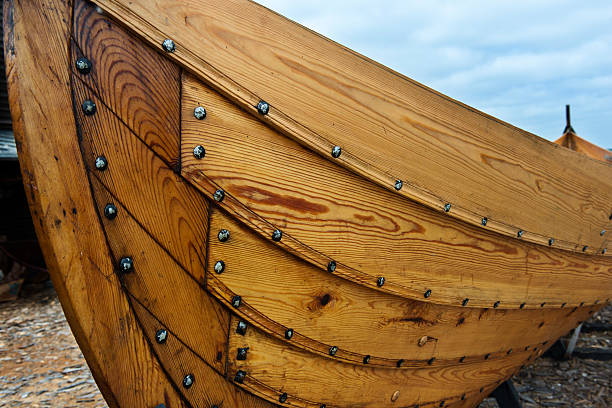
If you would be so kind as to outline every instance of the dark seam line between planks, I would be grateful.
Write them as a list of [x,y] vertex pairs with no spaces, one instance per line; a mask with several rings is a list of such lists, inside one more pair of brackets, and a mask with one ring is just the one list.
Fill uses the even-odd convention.
[[[130,309],[142,332],[146,342],[149,347],[151,353],[155,358],[168,381],[178,394],[183,402],[190,408],[194,408],[193,406],[185,396],[182,392],[180,388],[172,378],[172,377],[166,369],[159,356],[156,352],[149,338],[146,334],[144,326],[139,318],[137,313],[135,313],[133,304],[131,303],[135,300],[144,308],[148,311],[145,306],[129,293],[126,288],[122,284],[122,289],[123,289],[129,304]],[[152,313],[151,315],[159,322],[159,321]]]
[[[188,350],[200,359],[204,364],[210,368],[216,373],[222,377],[224,377],[224,374],[219,372],[215,367],[210,364],[207,360],[185,343],[181,339],[180,337],[176,335],[173,331],[169,329],[167,325],[163,322],[148,308],[133,294],[130,291],[126,286],[122,285],[122,287],[125,291],[129,298],[134,300],[144,309],[163,327],[170,333]],[[145,336],[148,342],[150,337]],[[133,314],[137,316],[136,312]],[[144,333],[144,327],[143,330]]]

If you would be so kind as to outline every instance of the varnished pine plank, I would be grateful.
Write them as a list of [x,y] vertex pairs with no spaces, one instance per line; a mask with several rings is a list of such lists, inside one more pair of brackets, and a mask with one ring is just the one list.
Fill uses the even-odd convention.
[[[135,299],[132,298],[132,306],[144,331],[149,334],[149,340],[156,354],[167,373],[181,393],[192,407],[237,407],[270,408],[272,405],[240,390],[223,377],[209,367],[199,356],[194,353],[177,337],[169,331],[165,342],[161,344],[157,343],[153,334],[158,330],[165,328],[165,322],[160,320]],[[191,375],[193,380],[192,385],[187,387],[183,384],[183,380],[187,375]]]
[[[511,375],[523,363],[531,356],[526,352],[519,352],[497,361],[484,361],[441,368],[432,367],[417,369],[378,368],[346,364],[310,354],[294,348],[289,343],[273,339],[250,327],[243,336],[230,331],[229,356],[230,374],[239,370],[247,372],[242,386],[271,400],[277,400],[283,392],[288,394],[287,403],[296,406],[311,406],[323,404],[335,407],[378,407],[409,406],[458,401],[463,394],[472,395],[479,393],[480,387],[489,386]],[[238,348],[248,348],[245,360],[237,360]],[[393,401],[394,394],[399,396]],[[238,321],[232,318],[234,324]]]
[[446,202],[453,204],[450,214],[477,225],[484,216],[489,218],[489,228],[515,237],[520,229],[525,232],[522,238],[545,245],[554,237],[556,246],[579,251],[586,246],[599,249],[605,243],[598,232],[609,226],[612,167],[568,151],[450,99],[299,26],[254,3],[243,0],[207,2],[204,8],[199,0],[182,2],[160,1],[153,6],[144,0],[126,3],[115,0],[101,0],[99,5],[156,47],[166,38],[173,38],[177,50],[169,55],[248,111],[256,115],[255,105],[263,98],[273,106],[270,113],[262,119],[328,158],[334,144],[344,148],[339,163],[391,190],[397,178],[404,180],[405,186],[400,193],[441,211]]
[[4,1],[5,56],[13,123],[27,195],[38,236],[48,267],[67,319],[100,389],[111,407],[155,406],[163,402],[172,407],[186,407],[152,355],[116,278],[112,273],[113,267],[101,227],[97,219],[77,139],[69,83],[70,72],[68,42],[72,3],[68,1],[33,1],[23,2]]
[[[130,35],[104,14],[97,12],[95,4],[82,0],[75,0],[74,19],[74,45],[72,49],[72,69],[76,76],[83,81],[132,129],[166,162],[173,166],[178,166],[180,131],[179,117],[180,101],[180,69],[165,59],[138,39]],[[81,73],[76,66],[76,62],[79,57],[86,57],[92,65],[88,74]]]
[[[225,299],[229,302],[235,294],[241,296],[243,302],[261,314],[260,318],[248,316],[266,330],[282,338],[289,327],[293,330],[292,343],[306,349],[326,354],[332,345],[340,347],[337,357],[361,363],[366,355],[370,356],[370,365],[396,365],[399,359],[404,359],[404,366],[423,364],[432,357],[436,358],[436,364],[455,364],[462,356],[468,361],[480,360],[488,353],[491,359],[500,358],[529,346],[533,347],[544,341],[552,342],[582,321],[587,319],[595,308],[563,308],[539,310],[504,310],[441,306],[425,302],[409,300],[365,288],[318,269],[276,247],[220,211],[212,211],[210,230],[209,269],[211,276],[207,283],[216,294],[229,290]],[[215,235],[221,228],[231,232],[230,240],[221,243]],[[224,261],[223,273],[213,273],[216,261]]]
[[[290,238],[298,241],[297,251],[305,257],[322,255],[328,259],[318,262],[325,268],[330,260],[337,262],[337,274],[343,275],[345,266],[361,273],[367,283],[373,287],[381,276],[387,280],[383,289],[420,299],[429,288],[433,294],[431,301],[459,305],[466,298],[470,299],[468,306],[491,307],[499,300],[501,308],[515,308],[524,303],[526,307],[538,307],[543,303],[550,306],[589,304],[606,297],[612,287],[612,273],[612,265],[607,259],[548,248],[504,237],[485,228],[471,226],[398,196],[320,157],[248,115],[190,75],[184,75],[182,98],[182,175],[210,195],[219,187],[229,196],[221,204],[231,209],[230,197],[249,209],[244,211],[247,222],[258,223],[248,212],[254,212],[271,226],[262,235],[269,236],[272,229],[279,228],[283,231],[285,245],[291,245]],[[197,106],[204,106],[208,112],[205,120],[195,119],[193,112]],[[193,148],[203,146],[207,152],[203,159],[194,158]]]
[[[93,170],[96,157],[103,155],[108,161],[108,169],[104,171],[94,170],[94,173],[140,222],[148,228],[162,246],[200,283],[204,283],[205,275],[205,264],[208,217],[208,204],[205,198],[186,184],[146,144],[113,114],[89,88],[86,88],[76,75],[73,79],[75,106],[82,132],[82,149],[87,166]],[[81,102],[87,99],[92,100],[96,105],[96,113],[91,116],[85,116],[80,108]]]
[[[221,373],[225,374],[225,361],[227,332],[229,325],[229,316],[227,311],[210,297],[166,251],[159,245],[142,225],[138,223],[116,197],[111,196],[102,184],[94,177],[92,181],[92,188],[97,208],[102,218],[105,231],[121,281],[126,290],[140,303],[166,324],[167,328],[181,337],[189,347],[197,349],[200,356],[209,365]],[[118,264],[122,257],[129,257],[133,260],[134,271],[124,274],[120,273]],[[109,202],[117,206],[117,217],[111,221],[103,216],[104,208]],[[150,331],[146,336],[152,336]]]

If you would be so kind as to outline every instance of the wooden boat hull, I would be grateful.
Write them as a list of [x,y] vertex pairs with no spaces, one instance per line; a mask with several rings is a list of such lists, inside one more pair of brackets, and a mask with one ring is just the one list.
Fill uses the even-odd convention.
[[[483,199],[479,208],[467,211],[470,202],[482,192],[478,181],[453,194],[439,169],[428,179],[417,171],[414,179],[388,180],[382,174],[414,171],[380,142],[371,122],[329,123],[342,112],[329,105],[320,109],[321,121],[313,121],[304,88],[318,95],[323,85],[349,80],[341,77],[306,85],[296,94],[244,75],[250,71],[248,58],[240,65],[225,50],[243,43],[247,55],[255,37],[237,35],[254,28],[248,20],[231,34],[217,27],[235,14],[250,14],[284,31],[304,57],[303,41],[323,41],[319,37],[249,2],[209,3],[216,11],[206,17],[185,18],[181,30],[170,32],[181,49],[170,48],[164,26],[151,11],[172,19],[183,14],[182,5],[152,3],[100,1],[103,12],[85,1],[32,1],[25,3],[5,1],[5,45],[12,114],[26,189],[43,249],[67,317],[104,396],[112,407],[201,407],[392,407],[475,406],[502,382],[609,301],[612,269],[605,234],[598,232],[609,224],[610,179],[586,179],[584,169],[610,177],[611,167],[576,155],[567,156],[569,173],[576,172],[571,192],[561,194],[556,216],[585,217],[584,225],[544,227],[536,218]],[[461,105],[454,115],[443,97],[431,94],[435,105],[449,116],[433,119],[423,101],[421,119],[411,116],[391,131],[400,135],[441,134],[434,120],[451,121],[457,130],[471,111]],[[543,150],[556,158],[570,154],[523,133],[516,147],[529,153],[517,166],[531,167],[526,179],[540,177],[534,159]],[[487,124],[473,122],[470,155],[492,158],[485,129],[502,125],[486,117]],[[550,196],[567,178],[566,173],[536,180],[540,192],[515,190],[550,208]],[[197,56],[197,47],[188,48],[187,30],[211,30],[216,34],[207,61]],[[330,42],[323,42],[321,50],[381,72],[382,78],[390,72]],[[336,137],[349,130],[360,138],[344,141],[340,154],[312,135]],[[409,91],[414,84],[399,77],[397,98],[418,101],[421,90]],[[296,65],[276,55],[290,72],[304,72],[310,64]],[[447,143],[462,152],[470,138],[464,135]],[[268,92],[275,99],[268,111],[258,103]],[[428,158],[442,163],[449,153],[440,151]],[[263,37],[258,49],[264,55],[272,49]],[[388,142],[404,152],[403,137]],[[514,220],[529,226],[517,236]],[[435,151],[437,143],[423,138],[420,143]],[[450,177],[450,183],[464,183],[465,175]],[[496,188],[501,198],[515,187]]]

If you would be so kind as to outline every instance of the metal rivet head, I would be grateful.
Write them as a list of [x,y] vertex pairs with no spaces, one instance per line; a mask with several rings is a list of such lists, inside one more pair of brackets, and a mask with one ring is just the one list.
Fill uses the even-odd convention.
[[400,391],[398,390],[396,390],[391,397],[391,401],[393,402],[397,401],[400,395]]
[[446,401],[442,400],[439,405],[439,407],[444,407],[445,403],[445,402]]
[[207,114],[205,107],[199,106],[194,109],[194,117],[199,120],[202,120],[206,118]]
[[404,360],[403,359],[399,359],[396,364],[397,369],[398,368],[401,368],[404,362]]
[[198,145],[194,147],[193,152],[195,158],[197,159],[201,159],[205,157],[206,152],[204,147],[200,145]]
[[128,273],[132,271],[134,267],[132,258],[128,257],[125,257],[120,259],[119,264],[119,268],[120,272],[124,273]]
[[403,186],[403,181],[398,179],[398,180],[395,181],[395,185],[394,186],[397,191],[401,190]]
[[339,158],[342,152],[342,150],[340,146],[334,146],[332,149],[331,153],[332,157],[337,158]]
[[241,370],[238,370],[234,378],[234,382],[241,384],[243,383],[246,376],[246,372]]
[[288,341],[289,340],[293,337],[294,331],[294,330],[290,328],[285,331],[285,337]]
[[105,156],[101,155],[101,156],[96,157],[94,164],[96,169],[100,171],[102,171],[106,170],[108,166],[108,162]]
[[520,307],[519,305],[520,309],[523,309],[526,305],[526,303],[521,303]]
[[607,250],[605,247],[604,249],[602,249],[601,253],[604,254],[606,254]]
[[241,302],[242,300],[240,296],[237,295],[233,297],[231,302],[233,307],[238,308],[241,306]]
[[459,361],[461,363],[463,363],[465,361],[466,357],[464,356],[460,358]]
[[602,236],[606,234],[606,230],[605,229],[600,232],[600,236]]
[[378,277],[377,281],[377,285],[378,287],[382,287],[385,283],[385,278],[383,277]]
[[371,357],[370,355],[365,355],[367,356],[364,356],[363,360],[363,364],[369,364]]
[[163,49],[167,52],[172,53],[175,51],[176,47],[175,48],[175,43],[170,39],[165,39],[162,44]]
[[85,115],[90,116],[95,114],[97,110],[96,104],[91,100],[85,100],[82,104],[82,110]]
[[481,224],[484,226],[486,226],[488,222],[488,218],[487,217],[483,217],[481,221]]
[[282,237],[282,231],[281,231],[277,229],[272,233],[272,237],[271,235],[273,241],[277,242],[281,241]]
[[461,400],[465,400],[466,396],[466,394],[462,394],[461,399]]
[[481,394],[484,390],[484,387],[481,387],[479,391]]
[[79,57],[75,63],[76,69],[82,74],[87,74],[91,71],[91,67],[92,67],[91,63],[88,59],[84,57]]
[[523,230],[519,230],[517,233],[517,237],[519,238],[523,238],[522,237],[524,233],[524,231]]
[[338,347],[336,346],[332,346],[331,348],[330,346],[329,353],[331,356],[335,356],[338,351]]
[[551,246],[554,244],[554,239],[552,238],[551,237],[548,241],[548,245]]
[[192,386],[195,380],[193,374],[189,374],[185,376],[182,382],[183,386],[188,389],[189,388]]
[[500,304],[500,301],[496,301],[493,306],[494,308],[498,308]]
[[444,211],[446,212],[450,212],[451,208],[452,207],[450,203],[446,203],[444,206]]
[[104,209],[104,214],[107,219],[112,220],[116,218],[117,214],[117,207],[113,204],[110,203],[106,205]]
[[484,359],[487,360],[490,358],[490,353],[486,353],[488,354],[485,354]]
[[236,332],[237,334],[241,335],[245,335],[248,326],[246,322],[242,321],[239,321],[237,325]]
[[266,115],[268,114],[270,109],[270,105],[266,102],[262,100],[257,104],[257,108],[258,112],[262,115]]
[[224,261],[220,260],[216,262],[214,266],[214,271],[218,274],[219,274],[223,273],[225,269],[225,265]]
[[583,246],[582,251],[585,252],[587,251],[588,247],[589,246]]
[[229,231],[225,229],[221,229],[218,234],[218,238],[220,242],[226,242],[228,241],[230,237],[230,233]]
[[540,306],[543,307],[545,306],[546,302],[543,302],[543,304],[542,302]]
[[565,303],[565,302],[561,304],[561,308],[564,308],[565,307],[567,303]]
[[435,362],[435,357],[433,357],[428,360],[428,364],[431,365]]
[[584,302],[581,302],[579,306],[582,307],[584,306]]
[[507,355],[508,355],[512,354],[513,350],[514,349],[510,349],[507,351]]
[[218,202],[222,202],[225,196],[225,192],[223,190],[219,189],[215,191],[215,192],[213,195],[214,200]]
[[237,360],[241,360],[242,361],[247,359],[247,357],[248,347],[246,348],[238,348],[237,353]]
[[279,402],[281,403],[285,403],[287,401],[288,395],[287,393],[284,393],[279,396]]
[[432,292],[432,291],[428,289],[424,294],[425,299],[426,298],[429,298],[431,296]]
[[334,262],[333,260],[329,262],[327,268],[328,272],[332,273],[335,272],[337,266],[335,260]]
[[168,335],[168,334],[167,330],[163,329],[159,329],[156,333],[155,335],[155,339],[158,344],[163,344],[166,342]]
[[463,307],[467,306],[468,302],[469,304],[469,298],[465,298],[462,302],[462,306],[465,306]]
[[422,347],[426,345],[428,341],[428,336],[422,336],[418,341],[418,343],[417,343],[419,347]]

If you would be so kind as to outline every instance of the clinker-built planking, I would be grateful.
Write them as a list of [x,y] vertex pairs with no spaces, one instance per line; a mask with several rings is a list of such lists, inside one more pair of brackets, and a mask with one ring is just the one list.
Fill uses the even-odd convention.
[[[72,328],[109,405],[120,407],[262,407],[473,407],[521,366],[539,356],[554,341],[610,300],[612,264],[605,252],[610,221],[611,167],[565,150],[452,101],[247,1],[129,2],[102,0],[97,4],[52,0],[50,4],[5,2],[5,42],[13,118],[30,202],[47,261]],[[32,61],[50,61],[47,68]]]

